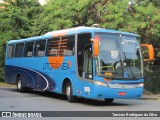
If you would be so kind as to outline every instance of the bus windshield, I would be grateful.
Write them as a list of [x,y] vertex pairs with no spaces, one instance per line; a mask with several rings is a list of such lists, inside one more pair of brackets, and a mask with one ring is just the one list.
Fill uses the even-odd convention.
[[107,77],[113,79],[122,78],[122,79],[126,78],[131,79],[139,78],[143,77],[143,72],[142,59],[140,49],[140,44],[136,36],[126,35],[114,34],[96,33],[95,37],[99,39],[100,43],[100,46],[99,55],[96,59],[96,75],[98,76]]

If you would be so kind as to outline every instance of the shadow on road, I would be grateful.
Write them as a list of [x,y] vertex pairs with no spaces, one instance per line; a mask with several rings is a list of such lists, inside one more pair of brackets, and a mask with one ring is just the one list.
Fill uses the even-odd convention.
[[[8,91],[16,93],[24,94],[24,97],[26,93],[27,97],[36,97],[34,96],[39,97],[43,96],[46,97],[60,100],[65,101],[67,102],[67,98],[66,95],[59,94],[52,92],[46,92],[46,91],[44,92],[40,91],[36,91],[28,90],[27,92],[21,93],[16,90],[18,89],[12,88],[4,88],[2,89],[1,87],[1,90]],[[126,103],[118,103],[117,99],[114,103],[114,100],[113,103],[108,104],[103,101],[104,100],[94,99],[78,98],[76,102],[74,103],[70,103],[73,104],[77,104],[75,103],[81,104],[85,104],[91,106],[131,106],[134,104]]]

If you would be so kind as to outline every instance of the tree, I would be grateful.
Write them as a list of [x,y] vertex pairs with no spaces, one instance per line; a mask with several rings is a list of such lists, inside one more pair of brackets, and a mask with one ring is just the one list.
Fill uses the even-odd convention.
[[49,31],[56,30],[78,26],[82,26],[84,25],[88,26],[89,25],[93,25],[94,21],[97,17],[96,16],[95,4],[102,0],[71,0],[67,1],[61,0],[50,0],[44,7],[44,11],[39,19],[39,22],[41,19],[41,23],[37,22],[37,26],[40,26],[39,31],[40,34],[45,33]]
[[[133,11],[131,12],[135,15],[133,17],[133,21],[130,22],[129,26],[133,25],[137,28],[136,33],[140,34],[142,41],[142,42],[147,43],[151,43],[155,45],[160,45],[159,38],[160,40],[160,36],[159,32],[160,28],[159,22],[160,24],[160,17],[159,13],[160,11],[159,7],[156,7],[154,3],[156,2],[153,0],[155,2],[153,2],[150,0],[144,0],[139,2],[138,2],[134,5],[135,11]],[[135,25],[134,23],[135,21]]]
[[[42,11],[43,9],[41,5],[39,4],[37,0],[5,0],[5,3],[1,3],[0,6],[4,6],[0,9],[0,46],[0,75],[4,71],[3,67],[4,65],[5,45],[8,40],[13,39],[17,39],[29,37],[33,36],[35,32],[34,31],[36,26],[35,25],[35,19],[37,19],[39,15]],[[0,76],[1,79],[4,76]]]
[[[140,37],[142,41],[142,43],[146,43],[153,44],[155,48],[156,47],[159,47],[160,49],[160,40],[159,42],[160,36],[160,11],[160,6],[157,5],[160,4],[160,2],[157,0],[124,0],[120,1],[112,0],[104,0],[104,2],[101,2],[98,7],[100,8],[96,10],[99,10],[100,16],[100,23],[101,27],[111,29],[119,30],[128,32],[137,33]],[[160,51],[158,51],[157,55],[159,55],[160,53]]]
[[[143,43],[149,43],[160,46],[160,41],[159,43],[160,35],[160,4],[159,0],[48,0],[48,4],[42,6],[35,0],[5,0],[8,4],[2,4],[0,8],[0,52],[4,53],[5,49],[3,46],[7,40],[12,39],[16,39],[28,37],[37,35],[41,35],[49,31],[56,30],[78,26],[91,26],[95,23],[99,23],[101,27],[109,29],[113,29],[118,30],[135,33],[139,34]],[[2,56],[0,64],[4,64],[2,58],[4,58],[4,55],[0,55]]]

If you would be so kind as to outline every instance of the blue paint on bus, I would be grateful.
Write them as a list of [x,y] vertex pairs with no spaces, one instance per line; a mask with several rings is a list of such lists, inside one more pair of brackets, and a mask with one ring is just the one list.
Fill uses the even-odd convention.
[[[112,30],[108,30],[100,28],[81,27],[74,28],[50,32],[42,36],[35,37],[18,40],[10,40],[7,44],[5,63],[5,82],[12,84],[17,84],[17,77],[21,75],[22,82],[22,86],[36,90],[56,92],[65,94],[63,92],[65,81],[69,80],[72,85],[73,93],[74,96],[89,98],[102,98],[107,99],[112,98],[112,99],[116,98],[120,99],[129,98],[139,98],[143,93],[143,85],[144,81],[143,74],[143,63],[142,61],[140,45],[136,34]],[[90,41],[91,38],[95,38],[97,35],[100,40],[100,55],[96,58],[90,56],[90,52],[93,52],[92,44]],[[107,58],[107,49],[111,49]],[[45,47],[43,50],[42,43],[39,41],[43,41]],[[131,63],[129,67],[127,67],[127,63]],[[130,56],[132,52],[135,56]],[[106,48],[102,49],[105,45],[106,44]],[[17,49],[23,50],[18,52]],[[22,47],[17,45],[22,44]],[[112,43],[114,39],[116,42]],[[32,43],[29,47],[30,41]],[[73,43],[69,41],[75,41]],[[16,55],[21,57],[15,57]],[[82,48],[79,47],[81,44]],[[109,56],[111,57],[109,60]],[[109,46],[114,45],[111,47]]]

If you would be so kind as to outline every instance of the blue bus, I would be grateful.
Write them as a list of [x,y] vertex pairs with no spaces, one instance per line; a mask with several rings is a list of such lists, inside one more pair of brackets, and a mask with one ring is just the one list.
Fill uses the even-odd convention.
[[6,50],[5,65],[5,82],[17,85],[18,91],[22,92],[28,89],[54,92],[64,94],[66,95],[69,102],[73,102],[79,97],[95,99],[104,99],[106,103],[111,103],[115,99],[127,99],[138,98],[142,96],[143,92],[144,81],[143,72],[143,59],[141,49],[140,41],[137,34],[130,33],[113,30],[109,30],[101,28],[87,27],[77,27],[73,28],[49,32],[44,35],[40,36],[17,40],[10,40],[7,44]]

